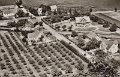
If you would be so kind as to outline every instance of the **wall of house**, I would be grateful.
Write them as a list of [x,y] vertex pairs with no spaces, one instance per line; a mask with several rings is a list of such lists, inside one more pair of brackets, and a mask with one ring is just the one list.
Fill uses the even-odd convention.
[[118,44],[113,44],[109,50],[109,52],[114,53],[116,53],[118,50]]

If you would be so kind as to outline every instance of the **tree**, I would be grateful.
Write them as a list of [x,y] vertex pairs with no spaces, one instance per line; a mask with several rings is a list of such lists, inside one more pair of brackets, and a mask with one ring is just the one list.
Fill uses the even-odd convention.
[[110,28],[109,30],[112,32],[115,32],[117,29],[118,28],[116,24],[114,23]]
[[65,67],[66,73],[72,73],[73,69],[72,68],[69,64],[65,64]]
[[37,9],[35,9],[31,7],[29,8],[29,12],[36,16],[38,16],[39,15]]
[[73,25],[72,24],[69,28],[68,26],[69,31],[73,31],[72,30]]
[[94,9],[90,8],[90,13],[94,11],[92,10]]
[[83,37],[78,37],[77,41],[78,39],[78,45],[79,47],[83,47],[85,44],[83,39],[81,38]]
[[16,22],[15,21],[13,22],[8,22],[7,25],[9,27],[15,27],[16,26]]
[[107,28],[111,25],[107,22],[104,22],[103,25],[104,28]]
[[72,13],[72,9],[70,7],[69,12],[71,16]]
[[15,14],[19,16],[17,17],[26,17],[26,14],[22,11],[24,10],[20,10]]
[[17,26],[25,26],[25,25],[28,20],[26,19],[20,19],[19,21],[18,19]]
[[92,38],[91,41],[89,41],[86,45],[85,50],[89,50],[88,51],[92,49],[99,48],[101,42],[94,38]]
[[117,12],[117,8],[114,8],[115,12]]
[[79,14],[77,10],[75,8],[74,13],[74,17],[80,16],[79,15]]
[[22,4],[22,0],[18,0],[16,3],[16,4],[20,9],[20,7]]
[[60,16],[62,13],[61,9],[58,9],[57,12]]
[[76,31],[72,31],[71,37],[75,37],[79,35],[78,34]]
[[64,32],[66,29],[66,25],[63,25],[62,27]]
[[42,26],[43,26],[43,22],[39,22],[39,25]]

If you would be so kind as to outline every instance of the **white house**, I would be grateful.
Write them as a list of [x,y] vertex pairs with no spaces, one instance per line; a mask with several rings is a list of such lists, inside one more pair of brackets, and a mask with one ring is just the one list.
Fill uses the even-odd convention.
[[38,42],[40,37],[42,37],[40,36],[44,34],[40,31],[38,30],[33,31],[35,32],[29,33],[28,34],[28,44],[31,45],[33,41],[34,42]]
[[38,14],[41,15],[42,15],[42,8],[38,8],[37,11],[38,9]]
[[0,9],[4,18],[5,16],[7,18],[13,16],[17,13],[18,9],[19,8],[15,5],[10,5],[8,6],[4,6],[0,7]]
[[57,5],[54,5],[50,6],[51,10],[52,11],[57,11]]
[[118,50],[118,41],[114,40],[101,39],[101,41],[102,41],[100,45],[100,50],[101,48],[104,52],[108,53],[106,52],[109,52],[113,54],[117,52]]
[[91,25],[91,22],[90,17],[86,16],[82,16],[84,17],[75,17],[75,21],[77,26],[84,27]]
[[94,38],[98,40],[99,42],[101,39],[95,32],[91,31],[91,33],[90,31],[88,35],[87,33],[87,37],[91,39]]

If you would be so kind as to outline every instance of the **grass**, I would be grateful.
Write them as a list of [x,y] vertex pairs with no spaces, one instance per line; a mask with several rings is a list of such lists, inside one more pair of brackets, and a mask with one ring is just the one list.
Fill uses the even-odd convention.
[[93,31],[97,28],[95,27],[87,27],[85,28],[78,28],[74,30],[76,31]]
[[15,4],[15,0],[0,0],[0,6],[11,5]]

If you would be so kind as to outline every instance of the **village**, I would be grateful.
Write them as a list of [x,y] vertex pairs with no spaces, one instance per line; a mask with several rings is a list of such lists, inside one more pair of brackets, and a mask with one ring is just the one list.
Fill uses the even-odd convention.
[[74,7],[55,5],[48,5],[42,4],[41,3],[39,7],[27,7],[23,5],[22,0],[18,0],[14,5],[0,6],[0,77],[56,77],[120,77],[120,21],[120,11],[116,7],[112,10],[106,11],[107,10],[102,10],[96,11],[95,8],[91,7],[88,8],[80,6],[78,7]]

